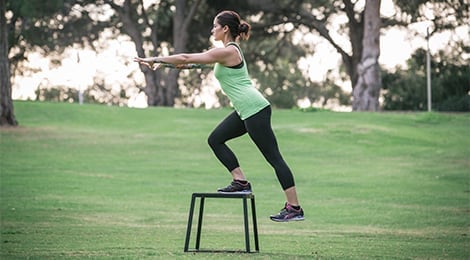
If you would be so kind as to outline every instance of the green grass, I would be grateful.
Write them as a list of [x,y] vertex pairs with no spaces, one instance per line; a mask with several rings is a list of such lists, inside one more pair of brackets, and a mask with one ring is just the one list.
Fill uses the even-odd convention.
[[[247,258],[244,254],[215,253],[184,253],[183,248],[190,197],[192,192],[211,192],[230,181],[229,176],[212,154],[205,139],[213,128],[230,110],[212,110],[153,108],[143,110],[103,106],[48,103],[15,102],[15,112],[21,126],[17,128],[0,128],[0,187],[1,245],[0,259],[45,258],[202,258]],[[374,259],[378,258],[463,259],[470,257],[470,114],[408,113],[359,113],[305,112],[290,110],[273,110],[273,124],[283,155],[295,174],[299,196],[306,215],[306,221],[294,223],[273,223],[267,217],[282,208],[284,196],[273,172],[247,136],[230,142],[254,188],[257,201],[258,226],[260,234],[260,253],[250,254],[249,258],[266,259]],[[244,249],[241,202],[207,199],[201,249]]]

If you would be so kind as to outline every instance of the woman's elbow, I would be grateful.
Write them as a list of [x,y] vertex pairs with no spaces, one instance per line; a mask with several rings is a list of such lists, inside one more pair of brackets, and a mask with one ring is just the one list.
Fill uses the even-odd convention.
[[180,54],[180,63],[184,64],[191,63],[192,63],[192,61],[190,55],[183,53],[184,54]]

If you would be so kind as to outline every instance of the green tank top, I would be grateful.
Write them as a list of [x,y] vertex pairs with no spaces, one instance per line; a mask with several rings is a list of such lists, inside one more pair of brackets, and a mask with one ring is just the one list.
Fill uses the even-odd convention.
[[238,68],[233,68],[224,66],[218,63],[215,64],[214,71],[215,76],[219,82],[223,91],[228,97],[241,119],[244,120],[260,111],[264,108],[270,105],[269,101],[255,88],[249,75],[245,60],[240,48],[237,44],[232,42],[227,45],[234,45],[239,50],[242,60],[242,66]]

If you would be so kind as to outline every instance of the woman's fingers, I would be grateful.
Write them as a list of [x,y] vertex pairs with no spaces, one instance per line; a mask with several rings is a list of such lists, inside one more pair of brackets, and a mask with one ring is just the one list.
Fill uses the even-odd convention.
[[160,67],[161,63],[152,63],[154,64],[148,66],[153,70],[156,70]]

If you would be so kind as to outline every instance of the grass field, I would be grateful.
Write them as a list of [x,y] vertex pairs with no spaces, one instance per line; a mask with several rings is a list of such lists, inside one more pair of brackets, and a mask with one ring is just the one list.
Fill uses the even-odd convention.
[[[222,258],[245,259],[248,255],[224,253],[183,253],[183,247],[191,192],[212,192],[230,182],[229,176],[212,154],[206,143],[206,138],[211,130],[230,110],[150,108],[144,110],[104,106],[49,103],[16,102],[14,111],[21,126],[17,128],[0,128],[1,259],[102,258],[159,258],[218,259]],[[230,142],[252,184],[256,198],[261,251],[248,257],[256,259],[391,259],[469,259],[470,253],[470,114],[406,113],[359,113],[303,112],[295,110],[273,110],[273,124],[283,155],[294,172],[301,202],[306,214],[306,221],[293,223],[277,223],[270,221],[268,216],[280,210],[284,202],[283,194],[274,174],[247,136]],[[207,199],[201,249],[244,249],[241,202]]]

